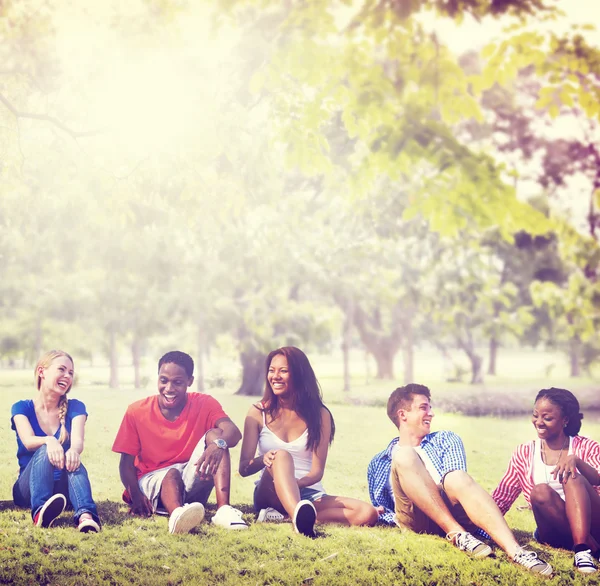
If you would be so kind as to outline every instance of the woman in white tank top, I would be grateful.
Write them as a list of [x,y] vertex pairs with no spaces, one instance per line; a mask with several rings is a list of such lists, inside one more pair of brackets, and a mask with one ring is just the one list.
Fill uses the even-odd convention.
[[351,525],[374,525],[379,517],[375,508],[368,503],[352,498],[327,495],[321,482],[324,472],[328,449],[335,432],[333,417],[322,401],[321,389],[308,359],[300,349],[293,347],[282,347],[270,353],[266,361],[266,384],[262,402],[251,407],[246,417],[239,469],[241,475],[245,477],[260,472],[254,495],[254,506],[257,511],[271,508],[291,517],[295,531],[313,537],[315,521],[341,523]]

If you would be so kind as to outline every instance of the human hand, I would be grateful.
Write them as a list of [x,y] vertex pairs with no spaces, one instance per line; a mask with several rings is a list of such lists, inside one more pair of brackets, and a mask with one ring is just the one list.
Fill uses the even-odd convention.
[[79,467],[81,463],[80,459],[80,455],[77,451],[71,448],[65,453],[65,457],[66,467],[67,471],[72,472],[76,471]]
[[199,459],[195,464],[198,476],[199,476],[200,480],[211,480],[214,475],[217,471],[226,450],[219,448],[216,444],[212,443],[207,446]]
[[380,505],[374,508],[376,509],[376,510],[379,516],[380,516],[385,513],[385,509],[384,506]]
[[65,457],[64,450],[62,446],[58,440],[53,436],[47,436],[46,442],[48,459],[53,466],[59,469],[63,469],[65,465]]
[[267,468],[270,468],[272,465],[276,456],[277,450],[269,450],[263,457],[263,462]]
[[153,507],[151,502],[140,490],[135,494],[130,494],[131,498],[130,513],[132,515],[137,515],[145,517],[150,517],[153,513]]
[[575,478],[578,474],[577,466],[578,458],[576,455],[572,454],[562,458],[561,458],[552,472],[553,477],[563,484],[567,482],[569,478]]

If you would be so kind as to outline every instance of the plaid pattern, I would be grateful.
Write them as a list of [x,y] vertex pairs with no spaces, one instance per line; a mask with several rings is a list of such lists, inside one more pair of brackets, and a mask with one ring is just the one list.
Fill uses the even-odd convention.
[[[400,438],[394,438],[385,450],[377,454],[370,462],[367,472],[367,477],[371,502],[375,506],[383,506],[385,510],[379,517],[379,522],[395,526],[394,518],[395,512],[394,500],[390,480],[392,458],[391,454],[394,447],[398,442]],[[466,457],[462,441],[458,435],[450,431],[439,431],[431,433],[424,437],[420,445],[442,478],[449,472],[455,470],[467,470]]]

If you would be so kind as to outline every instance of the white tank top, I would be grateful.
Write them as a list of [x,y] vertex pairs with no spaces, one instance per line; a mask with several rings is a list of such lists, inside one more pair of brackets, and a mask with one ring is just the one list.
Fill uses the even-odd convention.
[[[534,442],[534,448],[533,469],[532,473],[534,485],[541,484],[548,484],[550,488],[556,491],[562,500],[565,500],[564,488],[558,479],[553,477],[552,472],[555,469],[556,465],[547,465],[543,462],[541,452],[541,440],[537,439]],[[572,437],[569,437],[569,442],[568,455],[572,454]]]
[[[308,428],[296,439],[290,442],[283,441],[270,430],[267,425],[265,411],[262,411],[263,425],[258,438],[258,455],[262,456],[271,450],[286,450],[292,457],[294,463],[295,473],[295,478],[298,479],[307,475],[311,469],[313,452],[308,450],[306,446],[308,438]],[[321,482],[320,481],[308,487],[319,491],[325,492]],[[264,472],[264,468],[261,472],[261,477]]]

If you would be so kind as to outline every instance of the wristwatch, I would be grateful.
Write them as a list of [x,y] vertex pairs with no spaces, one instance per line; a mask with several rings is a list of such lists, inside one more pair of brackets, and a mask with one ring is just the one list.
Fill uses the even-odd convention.
[[227,449],[228,447],[227,443],[224,439],[220,438],[217,439],[212,442],[217,445],[218,448],[223,449]]

